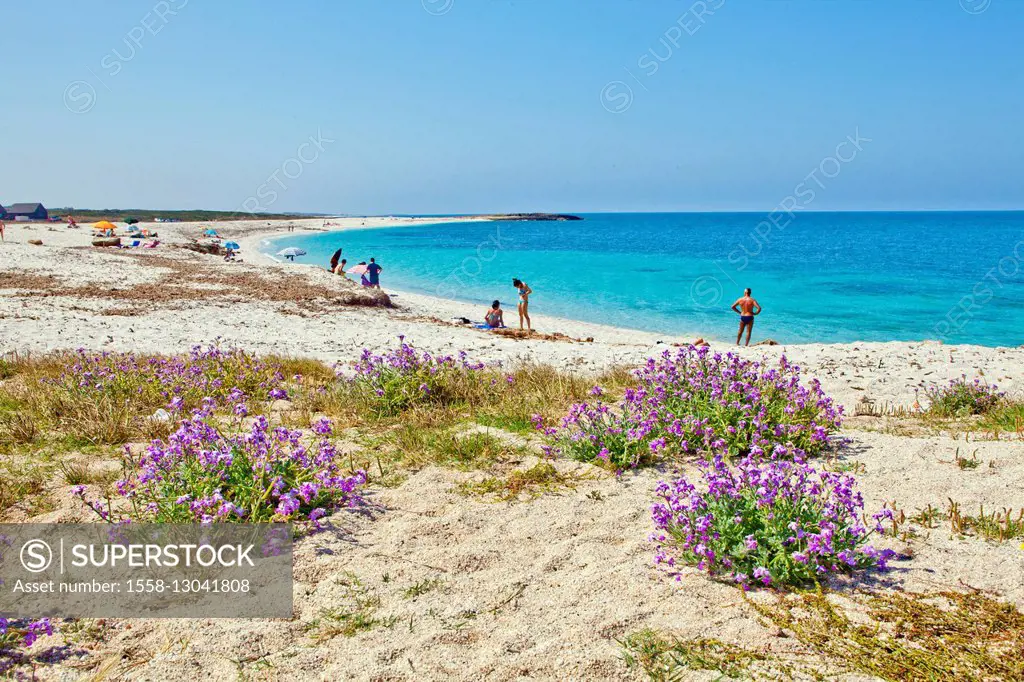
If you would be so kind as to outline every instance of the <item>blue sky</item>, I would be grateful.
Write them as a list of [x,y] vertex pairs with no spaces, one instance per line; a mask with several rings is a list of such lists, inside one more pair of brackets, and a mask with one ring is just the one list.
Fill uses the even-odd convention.
[[[5,41],[0,56],[6,100],[0,112],[6,162],[0,166],[0,202],[38,201],[57,206],[296,210],[353,213],[435,213],[499,211],[770,210],[816,170],[814,209],[1024,209],[1021,161],[1024,157],[1024,3],[1017,0],[723,0],[469,0],[238,1],[234,0],[112,0],[101,2],[7,0],[4,4]],[[861,144],[842,150],[846,162],[827,161],[842,141],[859,133]]]

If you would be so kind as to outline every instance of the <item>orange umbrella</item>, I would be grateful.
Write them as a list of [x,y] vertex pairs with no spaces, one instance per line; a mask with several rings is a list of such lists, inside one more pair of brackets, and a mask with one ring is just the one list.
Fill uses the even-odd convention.
[[116,230],[116,226],[108,221],[100,221],[94,224],[93,229],[101,231]]

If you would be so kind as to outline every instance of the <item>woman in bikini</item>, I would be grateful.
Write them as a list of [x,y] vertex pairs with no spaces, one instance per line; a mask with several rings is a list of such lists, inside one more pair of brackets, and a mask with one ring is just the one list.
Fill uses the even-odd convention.
[[503,314],[499,300],[494,300],[491,307],[485,314],[485,323],[491,328],[499,328],[504,327]]
[[530,318],[528,312],[529,296],[533,293],[531,288],[526,284],[517,278],[513,278],[512,284],[517,290],[519,294],[519,299],[517,308],[520,320],[520,329],[523,330],[523,323],[525,318],[526,327],[527,331],[532,331]]

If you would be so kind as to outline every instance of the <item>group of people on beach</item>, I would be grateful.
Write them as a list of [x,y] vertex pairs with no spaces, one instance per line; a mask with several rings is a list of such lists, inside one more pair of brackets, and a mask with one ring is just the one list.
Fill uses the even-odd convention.
[[[524,322],[526,331],[533,331],[529,314],[529,296],[534,292],[529,286],[517,278],[513,278],[512,283],[518,293],[517,311],[519,315],[519,322],[520,330],[524,330]],[[494,300],[491,306],[484,314],[485,326],[492,329],[505,327],[503,311],[499,300]]]
[[[357,265],[358,271],[351,274],[361,274],[361,283],[364,287],[380,289],[379,277],[383,267],[376,263],[375,258],[371,256],[369,263],[362,261]],[[335,274],[343,277],[350,273],[346,272],[347,263],[347,259],[341,258],[343,249],[339,248],[333,255],[330,262],[329,271]],[[357,269],[353,267],[353,272]]]
[[[743,295],[733,303],[731,309],[740,316],[739,329],[737,335],[736,345],[740,344],[745,331],[746,341],[745,345],[749,346],[755,318],[763,310],[757,300],[753,298],[751,288],[746,288]],[[533,292],[531,287],[518,278],[512,278],[512,284],[518,295],[517,308],[520,330],[533,331],[529,311],[529,299]],[[361,274],[361,286],[380,289],[379,277],[383,269],[372,256],[368,262],[360,261],[358,270],[352,274]],[[483,327],[491,329],[505,328],[504,313],[499,299],[495,299],[485,313]],[[330,259],[329,271],[337,275],[346,276],[347,259],[342,258],[343,248],[338,248]]]

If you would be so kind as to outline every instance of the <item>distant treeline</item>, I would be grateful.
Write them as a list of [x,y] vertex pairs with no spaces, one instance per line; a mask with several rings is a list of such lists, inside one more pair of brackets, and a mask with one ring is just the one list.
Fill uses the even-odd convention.
[[142,222],[153,222],[156,218],[177,220],[184,222],[195,222],[236,220],[262,220],[297,219],[322,217],[322,214],[286,213],[277,214],[203,210],[159,210],[137,209],[82,209],[70,207],[48,209],[51,216],[72,216],[81,221],[88,222],[107,220],[114,222],[122,222],[128,218],[134,218]]

